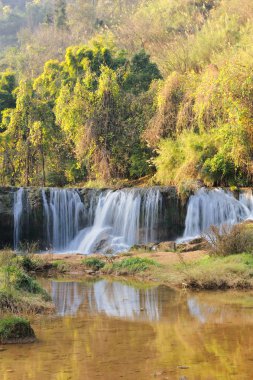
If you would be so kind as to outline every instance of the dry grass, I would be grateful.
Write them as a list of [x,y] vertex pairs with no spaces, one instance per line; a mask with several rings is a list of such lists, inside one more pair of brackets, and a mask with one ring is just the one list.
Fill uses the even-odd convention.
[[253,255],[245,253],[245,254],[222,256],[207,256],[195,261],[175,265],[172,269],[171,273],[177,280],[177,284],[180,284],[184,287],[195,289],[211,290],[226,289],[246,289],[253,288]]
[[212,226],[206,235],[205,239],[209,248],[210,255],[221,256],[227,256],[227,255],[243,253],[244,252],[253,253],[253,232],[251,227],[250,229],[248,224],[239,224],[233,226],[223,225],[222,227]]

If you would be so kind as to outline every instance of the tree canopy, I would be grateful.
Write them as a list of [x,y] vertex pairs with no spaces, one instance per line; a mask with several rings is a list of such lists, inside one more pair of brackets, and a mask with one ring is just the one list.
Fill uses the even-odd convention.
[[115,179],[136,179],[149,175],[154,183],[182,185],[200,180],[207,185],[241,186],[252,184],[253,176],[253,108],[252,104],[253,84],[253,4],[251,0],[244,0],[243,7],[240,0],[122,0],[118,1],[88,0],[22,0],[18,1],[2,0],[0,4],[0,45],[2,52],[0,56],[0,179],[1,185],[49,185],[60,186],[94,180],[101,180],[107,183]]

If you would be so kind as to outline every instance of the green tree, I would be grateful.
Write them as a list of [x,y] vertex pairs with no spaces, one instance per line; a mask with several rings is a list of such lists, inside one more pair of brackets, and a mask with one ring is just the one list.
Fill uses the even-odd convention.
[[54,8],[54,21],[56,28],[61,29],[67,28],[67,20],[66,5],[66,1],[64,0],[53,0],[55,1]]

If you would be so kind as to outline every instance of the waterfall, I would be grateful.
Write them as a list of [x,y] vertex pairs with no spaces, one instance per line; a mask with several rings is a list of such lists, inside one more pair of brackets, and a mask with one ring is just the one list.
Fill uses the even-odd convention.
[[[157,187],[142,189],[138,188],[115,190],[105,190],[85,189],[81,190],[48,188],[39,190],[21,188],[14,193],[13,215],[14,223],[14,230],[13,234],[14,248],[18,250],[21,240],[29,242],[34,240],[40,244],[41,250],[49,249],[53,252],[70,252],[88,254],[97,252],[106,253],[115,253],[127,250],[135,244],[143,244],[155,242],[169,238],[171,231],[174,212],[170,213],[171,204],[165,196],[163,204],[162,190]],[[189,198],[184,233],[182,240],[186,240],[199,236],[209,229],[211,225],[235,224],[248,219],[253,219],[253,196],[251,190],[242,190],[237,200],[231,192],[220,189],[209,190],[202,188]],[[178,217],[181,208],[178,208]],[[176,230],[173,237],[179,232]],[[179,223],[177,219],[174,223]]]
[[[53,188],[40,190],[41,202],[37,201],[42,209],[41,218],[42,227],[41,236],[44,236],[43,248],[56,252],[77,252],[85,254],[97,252],[116,252],[128,250],[132,245],[158,241],[158,227],[162,203],[162,196],[159,188],[141,189],[131,189],[95,191],[86,191],[84,201],[76,189],[59,189]],[[14,195],[14,245],[16,250],[21,240],[22,223],[26,214],[27,221],[27,235],[29,240],[32,227],[29,223],[29,214],[34,212],[34,204],[29,203],[25,206],[24,188],[20,188]]]
[[20,236],[22,228],[22,220],[23,210],[24,194],[24,190],[25,189],[21,188],[19,190],[14,193],[14,203],[13,207],[14,225],[14,249],[17,250],[19,245],[20,240]]
[[241,192],[240,196],[238,201],[231,192],[218,189],[209,190],[202,188],[190,197],[187,210],[187,214],[185,224],[185,229],[183,239],[188,239],[196,237],[207,231],[210,227],[212,225],[220,226],[224,224],[232,225],[243,221],[252,217],[253,215],[253,198],[252,193]]
[[45,228],[47,241],[49,245],[54,251],[66,250],[70,242],[78,233],[82,225],[82,218],[85,212],[85,208],[77,191],[70,189],[55,189],[53,188],[49,190],[49,197],[47,197],[45,188],[42,191],[42,196],[44,220],[44,226]]
[[92,226],[84,229],[80,232],[70,245],[71,250],[86,254],[97,252],[116,252],[125,251],[135,244],[152,242],[156,242],[159,214],[161,209],[162,199],[160,191],[156,188],[143,190],[138,189],[111,191],[103,192],[99,197],[95,212],[95,218]]
[[243,191],[242,191],[239,196],[239,198],[240,202],[246,206],[250,213],[249,218],[252,219],[253,219],[253,197],[252,190],[248,189]]

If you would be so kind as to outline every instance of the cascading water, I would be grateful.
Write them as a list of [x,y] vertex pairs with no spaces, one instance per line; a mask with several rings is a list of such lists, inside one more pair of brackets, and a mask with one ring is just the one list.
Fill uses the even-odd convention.
[[139,189],[109,191],[101,194],[96,207],[94,223],[91,227],[83,229],[72,242],[69,246],[70,250],[86,254],[97,252],[117,252],[126,250],[135,244],[156,241],[159,213],[161,208],[162,198],[159,189],[149,189],[140,191]]
[[24,190],[25,189],[21,188],[19,190],[14,193],[14,203],[13,207],[14,225],[14,249],[17,250],[19,245],[20,239],[20,235],[22,227],[23,204],[24,200]]
[[[128,250],[132,245],[158,241],[158,226],[162,202],[162,196],[159,188],[141,189],[126,189],[114,191],[107,190],[97,191],[92,190],[87,192],[83,202],[78,191],[74,189],[52,189],[41,189],[41,201],[43,213],[42,217],[43,229],[41,233],[44,238],[44,249],[48,249],[54,252],[79,252],[85,254],[97,252],[116,252]],[[29,212],[33,212],[29,207],[29,202],[24,208],[24,189],[20,188],[14,195],[14,242],[16,250],[20,242],[22,221],[26,215],[27,232],[31,231],[29,225]]]
[[240,195],[239,200],[236,199],[231,192],[225,191],[221,189],[208,190],[203,188],[191,196],[189,200],[185,225],[185,229],[183,239],[190,239],[199,236],[207,231],[210,227],[212,225],[220,226],[224,224],[231,225],[242,222],[244,220],[252,218],[253,214],[253,198],[252,194],[243,192]]
[[[171,223],[167,230],[164,227],[168,217],[173,219],[173,213],[168,215],[166,200],[163,206],[166,210],[162,209],[162,192],[160,188],[138,189],[124,189],[115,191],[105,190],[84,189],[79,191],[74,189],[43,189],[38,192],[33,190],[20,188],[14,195],[13,215],[14,223],[13,241],[16,250],[22,241],[38,241],[42,249],[49,249],[53,252],[77,252],[85,254],[97,252],[116,252],[125,251],[135,244],[143,244],[166,239],[166,234],[170,234]],[[209,229],[210,225],[235,224],[247,219],[253,219],[253,196],[251,190],[241,190],[238,201],[232,193],[221,189],[201,189],[189,198],[184,234],[182,240],[186,240],[199,236]],[[36,226],[44,226],[40,230]]]
[[250,213],[249,217],[247,218],[253,219],[253,197],[252,190],[248,189],[240,193],[239,198],[240,202],[246,206]]
[[47,241],[49,245],[54,251],[66,250],[72,239],[77,235],[81,228],[82,224],[82,219],[85,213],[85,208],[77,191],[70,189],[55,189],[53,188],[49,190],[49,196],[48,199],[44,188],[42,191],[42,195],[44,219],[44,226],[45,228]]

